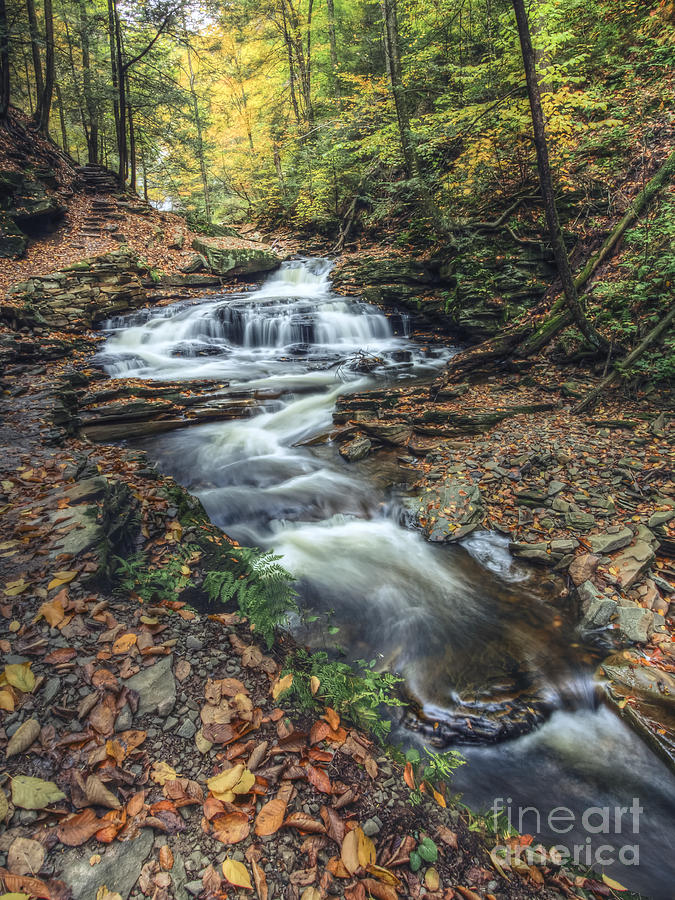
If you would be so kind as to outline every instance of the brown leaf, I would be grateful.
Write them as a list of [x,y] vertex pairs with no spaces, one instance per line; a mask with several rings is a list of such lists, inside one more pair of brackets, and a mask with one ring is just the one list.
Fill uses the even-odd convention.
[[457,885],[454,890],[458,891],[466,900],[483,900],[478,894],[471,890],[465,887]]
[[348,871],[353,875],[360,867],[364,868],[370,864],[374,864],[376,860],[376,854],[374,844],[364,833],[360,827],[356,827],[351,831],[346,834],[342,844],[341,853],[341,859]]
[[310,783],[319,791],[323,793],[330,794],[332,791],[332,786],[329,778],[325,772],[320,768],[309,765],[307,767],[307,776]]
[[252,859],[250,860],[253,873],[254,881],[259,900],[267,900],[268,896],[268,888],[266,876],[263,869],[256,860]]
[[415,781],[413,768],[411,763],[409,761],[405,763],[404,774],[404,780],[409,789],[415,791]]
[[68,662],[77,656],[77,651],[73,648],[57,648],[43,658],[43,662],[52,665],[59,665]]
[[18,836],[12,843],[9,849],[7,859],[7,867],[13,875],[35,875],[40,871],[45,857],[45,849],[38,841]]
[[294,870],[290,875],[289,880],[292,885],[305,886],[314,883],[317,877],[318,871],[316,866],[310,867],[312,868]]
[[250,827],[247,814],[243,812],[232,812],[223,816],[219,816],[213,820],[214,832],[213,837],[225,844],[235,844],[247,838],[250,832]]
[[457,834],[445,826],[438,826],[438,836],[445,844],[453,849],[457,849],[458,845]]
[[117,797],[106,787],[97,775],[93,774],[86,779],[85,790],[86,797],[90,804],[105,807],[109,809],[119,809],[121,804]]
[[209,865],[204,873],[202,877],[202,887],[208,894],[219,895],[222,883],[222,878],[213,865]]
[[344,894],[346,900],[366,900],[366,891],[362,882],[358,882],[352,887],[346,888]]
[[174,675],[179,682],[182,682],[190,676],[192,669],[191,665],[186,659],[178,659],[174,668]]
[[326,707],[326,713],[325,717],[332,730],[335,731],[337,730],[340,724],[340,717],[338,713],[333,709],[329,707]]
[[4,889],[9,892],[20,894],[27,894],[32,897],[41,898],[45,900],[51,900],[52,896],[50,889],[46,883],[40,879],[28,876],[22,876],[10,873],[6,868],[0,868],[0,879],[4,885]]
[[283,824],[286,827],[293,827],[303,832],[321,834],[325,833],[325,827],[322,822],[317,821],[307,814],[300,812],[296,812],[287,817]]
[[343,820],[335,810],[327,807],[325,805],[321,807],[320,814],[325,824],[328,837],[335,841],[341,848],[345,835],[345,826]]
[[351,878],[350,874],[339,857],[333,857],[328,860],[326,866],[327,870],[335,877],[345,879]]
[[287,806],[287,802],[277,797],[271,800],[262,807],[256,819],[255,826],[255,833],[259,836],[268,836],[277,832],[284,822],[284,818]]
[[371,878],[364,878],[362,882],[367,892],[378,900],[398,900],[398,896],[394,887]]
[[6,753],[7,758],[25,751],[36,741],[40,734],[40,725],[36,719],[29,719],[21,725],[19,727],[9,740]]
[[79,846],[87,841],[105,824],[103,820],[97,818],[93,810],[89,808],[62,821],[57,828],[57,834],[60,841],[67,846]]
[[174,860],[173,854],[169,846],[166,844],[160,848],[159,855],[159,862],[162,869],[169,871],[173,868]]

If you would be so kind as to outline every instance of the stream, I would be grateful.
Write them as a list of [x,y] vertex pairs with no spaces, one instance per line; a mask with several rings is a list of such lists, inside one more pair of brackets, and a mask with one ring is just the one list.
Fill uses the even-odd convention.
[[[597,659],[592,648],[581,646],[559,584],[553,576],[515,564],[503,536],[476,532],[458,545],[431,545],[406,525],[405,498],[417,476],[414,460],[388,450],[354,464],[345,463],[329,439],[334,403],[341,393],[396,385],[407,379],[432,380],[455,350],[440,344],[421,345],[408,336],[408,320],[331,292],[328,260],[304,259],[286,263],[256,291],[210,296],[140,312],[110,322],[100,360],[109,375],[166,381],[211,379],[265,398],[262,409],[249,418],[200,425],[146,440],[141,445],[161,468],[199,497],[213,522],[242,544],[274,549],[298,580],[302,607],[314,615],[289,623],[302,643],[401,673],[415,709],[393,724],[394,740],[406,746],[458,747],[469,762],[455,773],[453,786],[473,810],[505,809],[513,824],[549,846],[555,844],[633,889],[659,900],[675,897],[675,781],[667,768],[619,718],[598,703],[593,674]],[[567,808],[551,820],[548,813],[557,806]]]

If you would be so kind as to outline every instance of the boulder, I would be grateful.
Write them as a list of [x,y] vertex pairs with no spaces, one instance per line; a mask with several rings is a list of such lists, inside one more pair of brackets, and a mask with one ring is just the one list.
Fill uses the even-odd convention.
[[422,497],[408,499],[405,504],[413,515],[415,524],[421,527],[429,541],[447,543],[460,540],[478,527],[484,516],[485,509],[481,493],[478,487],[469,481],[458,478],[448,481],[431,491],[426,492]]
[[594,630],[608,625],[617,608],[617,603],[597,589],[591,581],[587,580],[578,587],[578,594],[581,606],[582,617],[580,627],[582,631]]
[[576,557],[569,566],[569,573],[573,582],[577,587],[592,577],[596,570],[599,562],[599,558],[592,554],[587,553]]
[[141,716],[152,713],[165,717],[170,713],[176,703],[176,686],[172,668],[173,662],[173,656],[169,655],[153,665],[142,670],[127,680],[126,685],[129,689],[137,691],[139,695],[139,704],[137,714]]
[[231,240],[219,238],[196,237],[193,242],[192,248],[206,259],[208,267],[212,273],[220,275],[245,275],[271,271],[279,267],[282,261],[281,256],[269,247],[233,245]]
[[361,434],[359,434],[351,440],[341,444],[339,451],[340,455],[349,462],[355,462],[360,460],[367,456],[370,451],[372,444],[369,438]]
[[632,542],[634,535],[631,529],[627,527],[621,528],[617,526],[613,529],[609,529],[606,533],[593,534],[589,536],[589,541],[593,553],[603,556],[607,554],[627,546]]
[[654,612],[636,605],[629,606],[620,606],[617,611],[617,622],[622,638],[629,643],[647,643],[654,629]]
[[539,543],[524,543],[510,542],[509,549],[513,556],[524,561],[549,567],[554,565],[560,557],[552,555],[549,551],[549,544],[545,542]]
[[633,586],[650,567],[655,557],[653,549],[645,542],[639,540],[613,560],[613,566],[618,571],[617,580],[623,589],[626,590]]

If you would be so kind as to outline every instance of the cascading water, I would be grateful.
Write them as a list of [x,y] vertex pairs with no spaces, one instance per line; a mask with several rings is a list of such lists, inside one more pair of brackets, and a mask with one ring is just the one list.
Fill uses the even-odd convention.
[[[341,393],[406,378],[431,378],[453,352],[441,346],[425,350],[408,340],[406,320],[331,293],[327,260],[301,260],[286,264],[256,291],[181,303],[112,321],[101,359],[109,374],[172,381],[190,379],[229,382],[232,389],[274,394],[253,418],[204,425],[166,435],[144,444],[152,457],[200,498],[213,521],[244,544],[275,548],[298,579],[304,604],[323,614],[334,609],[333,622],[340,630],[337,639],[349,657],[373,659],[402,673],[430,726],[411,733],[414,717],[399,725],[395,736],[405,743],[462,740],[469,763],[455,778],[468,803],[490,806],[497,797],[509,808],[536,806],[544,818],[552,807],[567,806],[576,814],[575,829],[561,836],[542,825],[538,833],[550,843],[584,847],[588,832],[579,826],[585,807],[629,806],[637,796],[644,810],[639,834],[592,834],[593,846],[639,844],[642,866],[606,866],[619,880],[665,900],[675,873],[668,849],[675,791],[666,769],[623,724],[606,711],[596,709],[589,655],[577,644],[557,600],[556,586],[514,564],[503,538],[475,533],[460,547],[434,547],[400,524],[396,499],[385,495],[374,477],[387,460],[351,466],[341,460],[330,444],[307,445],[310,439],[330,431],[335,400]],[[375,360],[375,371],[366,378],[356,371],[364,353]],[[529,732],[536,723],[540,728],[511,742],[485,745],[486,741]],[[325,634],[302,632],[302,640],[321,647]]]

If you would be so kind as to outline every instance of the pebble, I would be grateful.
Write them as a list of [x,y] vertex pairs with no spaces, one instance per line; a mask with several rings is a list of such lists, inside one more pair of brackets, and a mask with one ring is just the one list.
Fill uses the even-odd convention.
[[191,739],[195,734],[197,729],[193,721],[187,718],[176,732],[177,736],[187,739]]
[[201,640],[189,634],[186,641],[186,646],[189,650],[193,650],[197,651],[202,649],[204,646],[204,642]]

